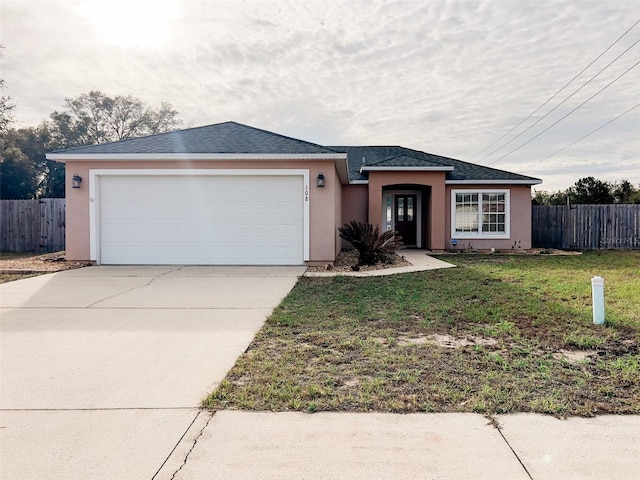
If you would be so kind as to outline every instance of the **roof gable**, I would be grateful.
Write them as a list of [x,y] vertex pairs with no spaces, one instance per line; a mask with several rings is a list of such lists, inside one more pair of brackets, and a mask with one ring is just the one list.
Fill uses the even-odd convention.
[[372,171],[376,170],[381,171],[401,170],[410,171],[426,170],[439,171],[448,171],[453,170],[453,166],[442,165],[427,159],[423,159],[407,155],[400,155],[385,159],[370,165],[365,163],[360,166],[360,173],[362,174],[366,171]]
[[366,181],[368,177],[364,166],[375,167],[381,166],[394,167],[453,167],[453,170],[446,173],[446,181],[463,183],[470,182],[478,183],[483,182],[489,183],[496,182],[504,183],[509,182],[531,184],[541,183],[540,179],[505,171],[428,153],[399,146],[330,146],[333,150],[346,152],[348,156],[348,162],[349,174],[352,181]]

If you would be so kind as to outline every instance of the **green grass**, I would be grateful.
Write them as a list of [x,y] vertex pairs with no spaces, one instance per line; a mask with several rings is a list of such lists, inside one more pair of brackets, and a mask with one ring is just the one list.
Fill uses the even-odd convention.
[[[591,415],[604,412],[640,413],[640,252],[590,252],[580,256],[448,256],[443,259],[457,264],[459,268],[375,278],[302,278],[269,319],[227,377],[203,403],[211,409],[286,410],[309,411],[464,412],[502,413],[530,411],[564,415]],[[596,274],[605,277],[607,327],[592,324],[590,278]],[[561,351],[582,351],[587,355],[579,361],[563,355]],[[435,334],[459,343],[444,346],[433,341]]]

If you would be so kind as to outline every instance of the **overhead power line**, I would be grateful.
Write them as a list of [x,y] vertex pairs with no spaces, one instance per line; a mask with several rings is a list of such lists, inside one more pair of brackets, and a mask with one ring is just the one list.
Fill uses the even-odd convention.
[[640,23],[640,19],[639,19],[599,55],[570,80],[547,100],[510,130],[499,138],[483,149],[473,155],[469,160],[471,160],[491,147],[507,136],[526,121],[557,96],[568,86],[590,67],[632,30],[635,27]]
[[534,140],[553,127],[572,114],[580,108],[598,95],[603,91],[616,82],[625,75],[638,65],[640,64],[640,61],[639,61],[613,80],[606,85],[586,100],[573,109],[565,115],[553,123],[533,137],[520,145],[514,149],[491,162],[486,165],[491,165],[505,158],[526,145]]
[[640,43],[640,39],[635,42],[599,71],[577,89],[536,121],[503,145],[482,157],[481,161],[505,147],[520,137],[556,110],[590,83],[638,43]]
[[610,124],[639,107],[640,107],[640,103],[639,103],[622,113],[593,130],[571,143],[542,159],[533,163],[526,167],[523,171],[525,172],[530,171],[533,165],[540,163],[547,160],[564,151],[600,130]]

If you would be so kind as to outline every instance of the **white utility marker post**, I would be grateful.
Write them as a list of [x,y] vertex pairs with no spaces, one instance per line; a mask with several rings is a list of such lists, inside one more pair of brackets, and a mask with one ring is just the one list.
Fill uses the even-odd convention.
[[596,276],[591,279],[592,287],[593,315],[593,324],[604,325],[605,323],[604,294],[604,277]]

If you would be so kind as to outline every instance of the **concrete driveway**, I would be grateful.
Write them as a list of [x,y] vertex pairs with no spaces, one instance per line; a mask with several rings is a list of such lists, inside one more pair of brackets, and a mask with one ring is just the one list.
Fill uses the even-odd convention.
[[209,422],[210,414],[197,410],[201,399],[217,385],[248,345],[269,314],[294,285],[305,267],[112,267],[100,266],[62,272],[0,285],[1,320],[0,475],[3,479],[66,479],[71,478],[138,479],[169,478],[180,468],[186,452],[181,452],[181,441],[198,434]]

